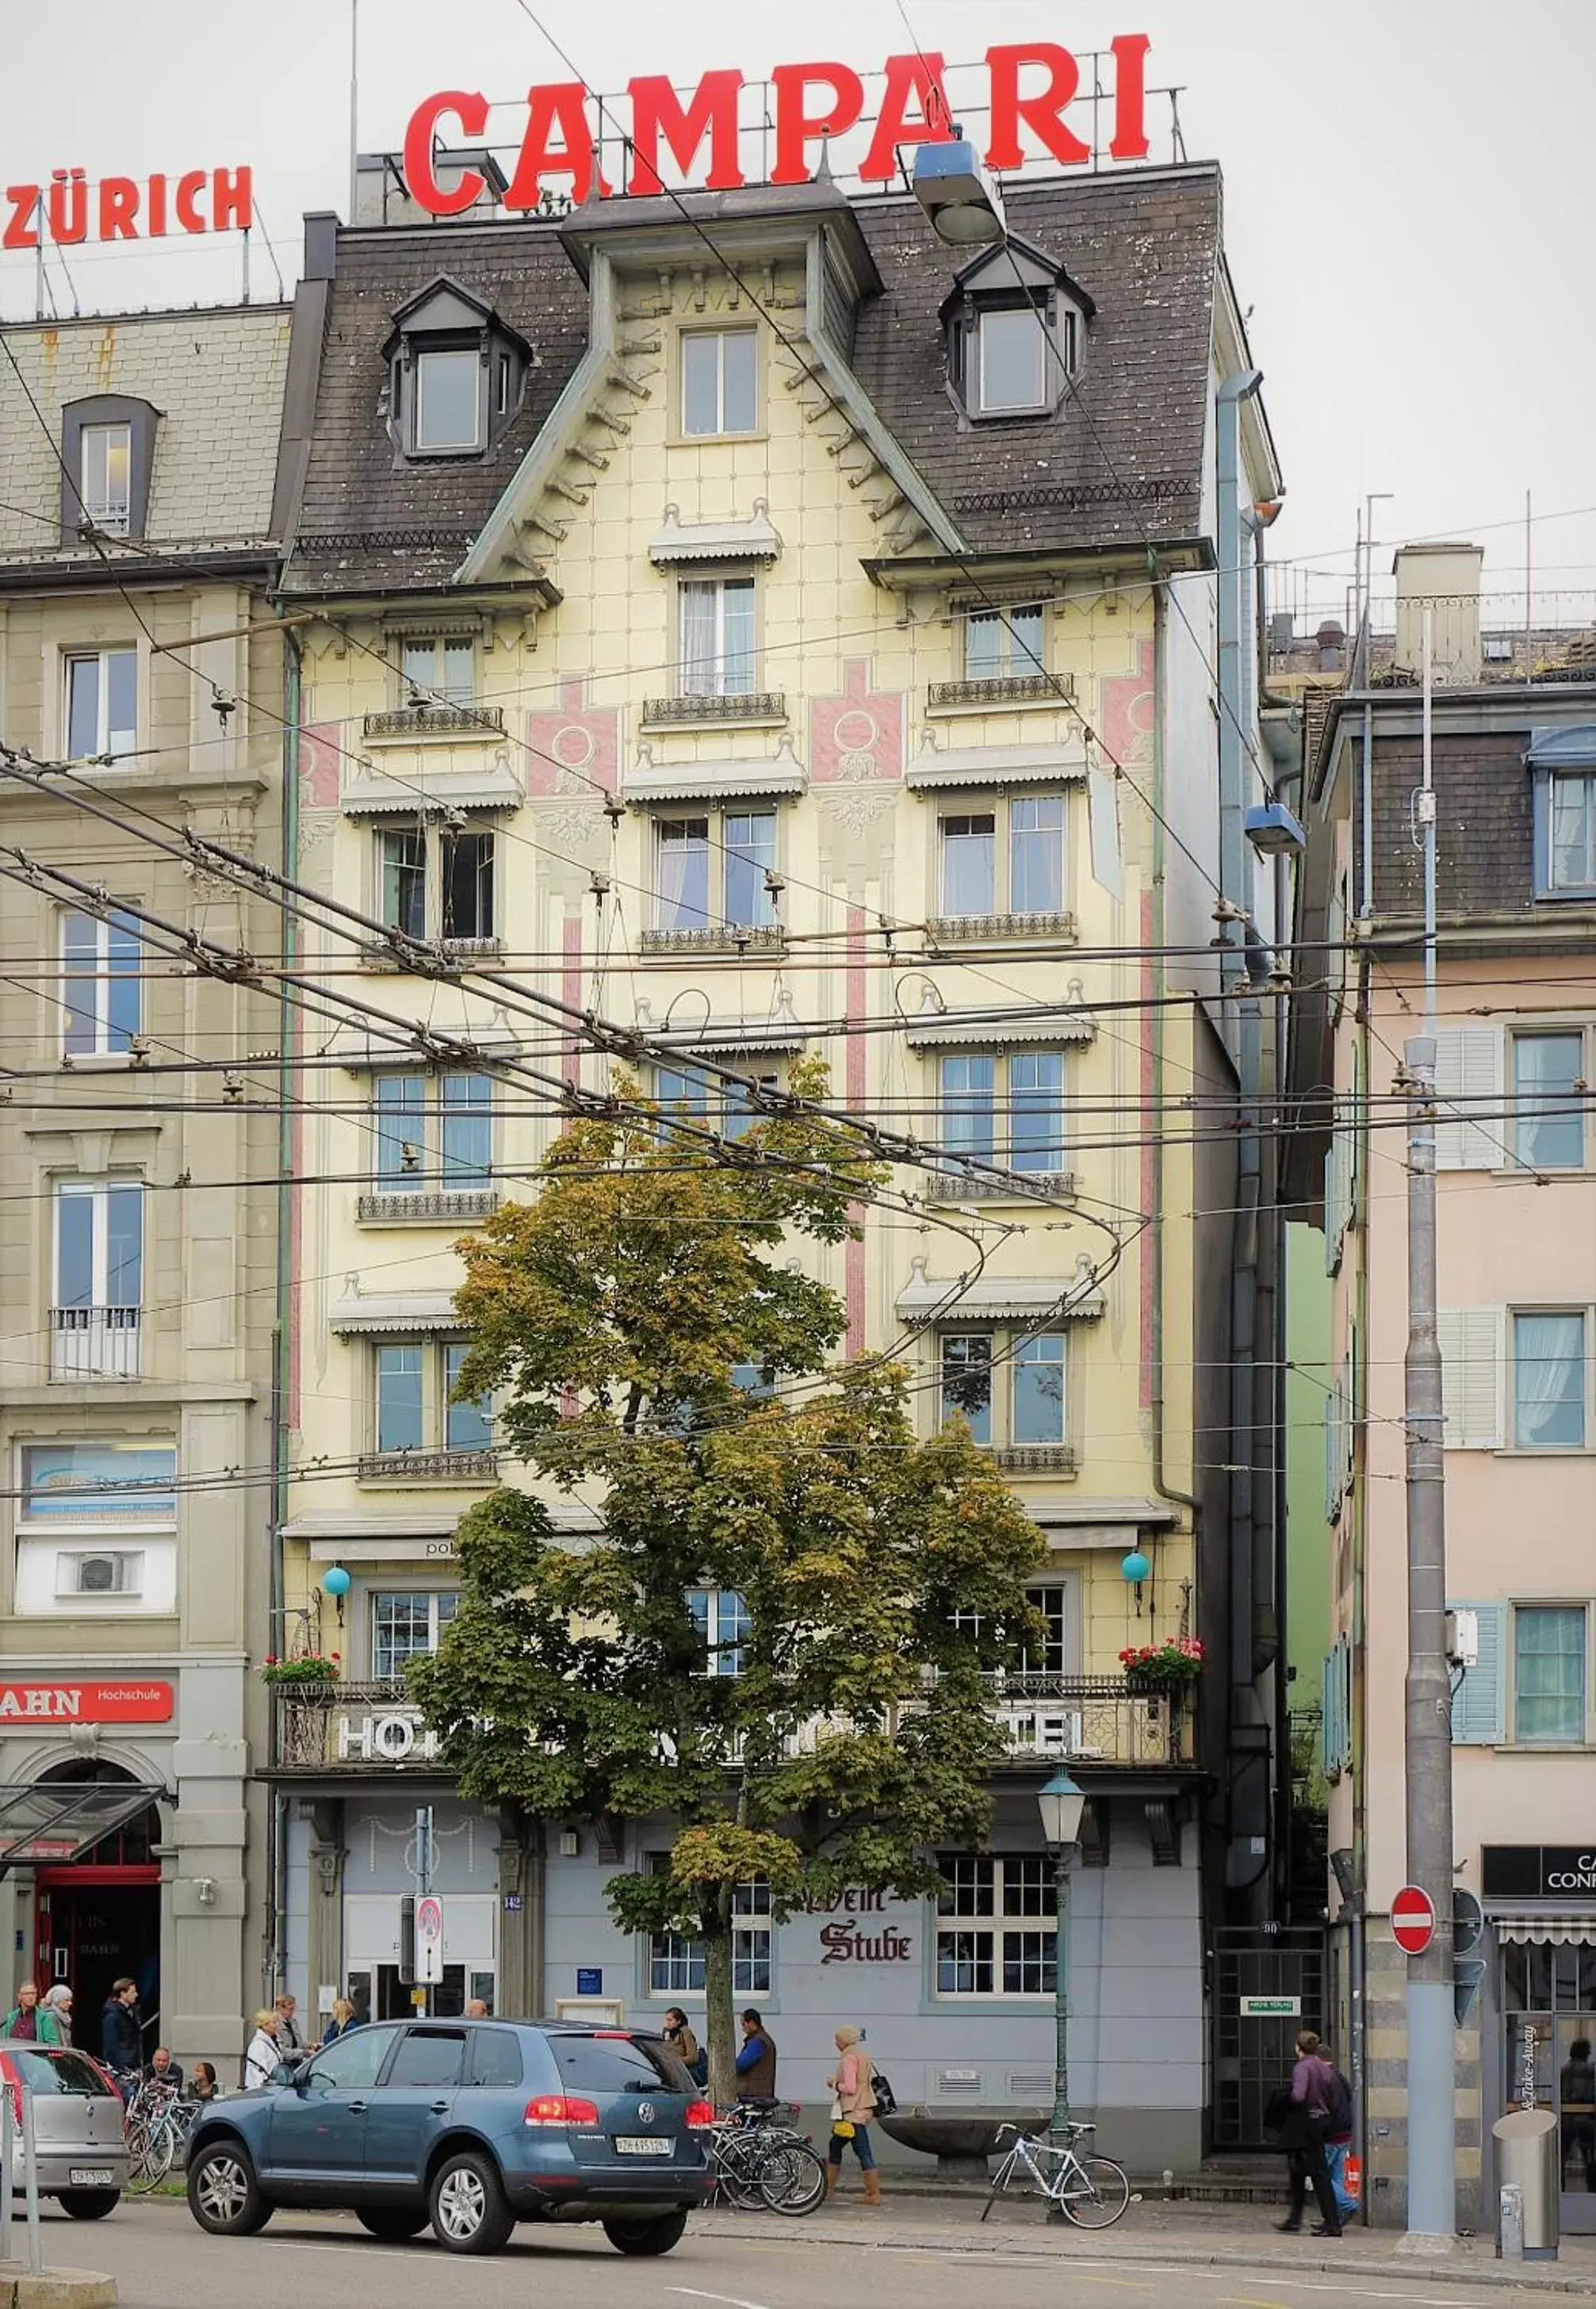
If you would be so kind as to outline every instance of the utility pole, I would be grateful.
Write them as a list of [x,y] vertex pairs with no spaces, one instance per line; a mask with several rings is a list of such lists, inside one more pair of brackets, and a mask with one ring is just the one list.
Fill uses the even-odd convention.
[[1436,1321],[1436,831],[1431,742],[1432,606],[1423,610],[1423,765],[1417,815],[1425,862],[1425,1032],[1404,1045],[1404,1085],[1408,1098],[1408,1342],[1404,1363],[1409,1645],[1405,1692],[1405,1811],[1408,1881],[1428,1894],[1435,1914],[1435,1932],[1424,1953],[1407,1958],[1408,2239],[1411,2249],[1432,2252],[1449,2250],[1455,2232],[1454,1878],[1450,1677],[1447,1653],[1442,1374]]
[[[418,1807],[415,1816],[415,1866],[418,1904],[430,1894],[432,1888],[433,1857],[433,1807],[429,1804]],[[423,1984],[422,2017],[430,2017],[432,1993],[430,1985]]]

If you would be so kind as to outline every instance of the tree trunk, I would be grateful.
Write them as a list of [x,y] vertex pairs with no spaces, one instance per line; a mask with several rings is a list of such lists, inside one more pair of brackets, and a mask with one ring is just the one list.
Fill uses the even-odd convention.
[[736,2097],[735,2063],[738,2036],[734,2009],[731,1933],[729,1925],[704,1936],[706,2022],[709,2053],[709,2094],[718,2109],[729,2106]]

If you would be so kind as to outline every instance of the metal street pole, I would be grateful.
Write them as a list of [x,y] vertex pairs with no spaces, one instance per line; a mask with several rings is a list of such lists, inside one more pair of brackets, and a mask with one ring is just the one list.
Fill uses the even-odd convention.
[[1067,1845],[1055,1847],[1053,1852],[1056,1900],[1056,1976],[1055,2006],[1056,2038],[1054,2104],[1050,2131],[1056,2140],[1070,2122],[1068,2076],[1068,1985],[1069,1865],[1074,1847]]
[[1404,1362],[1409,1646],[1405,1692],[1405,1804],[1408,1881],[1428,1893],[1436,1915],[1435,1934],[1423,1954],[1407,1959],[1408,2239],[1426,2252],[1449,2249],[1455,2232],[1455,2086],[1453,1916],[1454,1877],[1450,1677],[1447,1653],[1442,1371],[1436,1324],[1437,1272],[1436,1158],[1436,816],[1430,762],[1430,609],[1424,612],[1424,758],[1419,816],[1424,847],[1426,1033],[1404,1043],[1404,1074],[1408,1100],[1408,1260],[1409,1337]]
[[[432,1887],[434,1808],[429,1804],[417,1808],[415,1819],[417,1904],[430,1894]],[[431,1985],[423,1984],[421,2010],[424,2017],[431,2017]]]

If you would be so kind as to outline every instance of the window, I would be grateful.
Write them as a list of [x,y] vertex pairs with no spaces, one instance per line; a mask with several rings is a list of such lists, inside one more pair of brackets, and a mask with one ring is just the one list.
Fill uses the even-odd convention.
[[751,576],[712,579],[684,579],[679,584],[680,625],[679,653],[681,693],[688,696],[745,696],[756,688],[755,621],[755,580]]
[[1052,412],[1080,363],[1083,325],[1094,312],[1091,299],[1058,263],[1040,248],[1010,233],[996,246],[972,256],[940,307],[946,340],[949,382],[968,419],[978,421]]
[[482,361],[476,349],[441,349],[417,352],[414,363],[415,412],[413,443],[417,451],[425,454],[476,451],[482,445]]
[[383,829],[377,835],[381,918],[384,925],[417,940],[482,941],[495,937],[495,879],[496,838],[492,830],[418,826]]
[[1060,1331],[1034,1334],[988,1331],[950,1331],[942,1335],[939,1345],[941,1414],[945,1423],[956,1414],[964,1417],[977,1443],[1016,1448],[1065,1447],[1067,1438],[1065,1335]]
[[80,434],[81,466],[80,488],[84,511],[91,521],[108,532],[126,535],[131,523],[132,429],[130,422],[83,425]]
[[992,1334],[960,1333],[945,1336],[941,1344],[941,1388],[944,1422],[962,1414],[978,1444],[992,1442],[992,1371],[994,1339]]
[[1051,405],[1053,396],[1049,375],[1055,358],[1043,314],[1029,303],[1021,308],[986,310],[979,316],[977,370],[979,410],[985,415],[1042,411]]
[[1062,795],[1016,795],[980,810],[944,815],[939,823],[939,911],[945,918],[955,919],[1002,913],[1058,913],[1065,903],[1065,801]]
[[1012,1369],[1012,1435],[1015,1444],[1061,1444],[1065,1437],[1065,1341],[1062,1334],[1041,1334],[1022,1340],[1015,1350]]
[[698,1589],[688,1591],[688,1609],[705,1647],[705,1672],[711,1675],[738,1676],[743,1669],[743,1645],[750,1631],[751,1622],[743,1596],[735,1591]]
[[436,1653],[443,1633],[458,1612],[459,1595],[452,1592],[381,1591],[372,1596],[372,1675],[377,1681],[398,1680],[410,1658]]
[[775,898],[767,877],[773,874],[776,860],[776,815],[773,810],[728,811],[712,820],[709,816],[660,819],[656,822],[656,864],[657,929],[668,931],[693,931],[722,923],[733,927],[765,927],[777,921]]
[[729,331],[686,330],[681,336],[681,398],[683,434],[695,437],[755,431],[756,423],[756,334],[753,327]]
[[936,1993],[948,1998],[1051,1996],[1056,1993],[1056,1901],[1053,1863],[1047,1855],[996,1858],[945,1855],[939,1863],[948,1889],[937,1898],[936,1941]]
[[400,2043],[384,2087],[421,2088],[455,2087],[462,2081],[466,2045],[465,2032],[432,2028],[419,2028],[408,2030]]
[[140,1310],[142,1302],[142,1189],[137,1180],[73,1180],[58,1181],[55,1194],[54,1288],[51,1315],[51,1378],[72,1381],[137,1377]]
[[375,1184],[389,1193],[467,1189],[486,1185],[492,1171],[492,1082],[486,1074],[379,1074],[375,1080]]
[[132,753],[137,746],[137,654],[134,648],[110,648],[90,653],[73,653],[65,659],[65,722],[68,755],[74,760],[116,759]]
[[1531,1607],[1519,1605],[1514,1612],[1514,1740],[1521,1743],[1583,1743],[1586,1735],[1586,1612],[1584,1606]]
[[1040,602],[993,610],[971,610],[965,617],[965,672],[968,679],[1000,679],[1030,676],[1043,670],[1043,611]]
[[1554,890],[1588,890],[1596,886],[1596,771],[1553,775],[1549,781],[1549,882]]
[[15,1608],[19,1613],[58,1613],[98,1605],[148,1613],[176,1609],[176,1450],[169,1442],[51,1441],[22,1446]]
[[563,2088],[587,2094],[642,2096],[683,2090],[683,2079],[674,2056],[662,2042],[621,2031],[601,2031],[594,2035],[551,2033],[546,2040],[554,2055]]
[[1514,1119],[1514,1153],[1520,1163],[1537,1171],[1583,1168],[1584,1161],[1584,1035],[1578,1029],[1515,1033],[1511,1039]]
[[1572,1449],[1583,1448],[1586,1435],[1586,1387],[1585,1314],[1579,1311],[1515,1312],[1512,1317],[1514,1441],[1518,1449]]
[[67,1056],[126,1054],[142,1026],[141,937],[130,918],[114,912],[103,916],[69,910],[61,919],[65,1011],[64,1049]]
[[449,1399],[459,1381],[467,1343],[396,1338],[380,1343],[375,1349],[375,1451],[384,1456],[443,1449],[452,1452],[491,1449],[490,1407],[484,1398],[455,1404]]
[[476,2028],[470,2034],[471,2083],[480,2088],[516,2087],[523,2082],[523,2064],[520,2041],[509,2030]]
[[989,1053],[945,1053],[940,1062],[941,1133],[949,1146],[982,1162],[996,1163],[1023,1172],[1058,1173],[1065,1166],[1064,1097],[1064,1056],[1058,1051],[1020,1050],[999,1056]]
[[[772,1947],[771,1901],[768,1883],[761,1877],[733,1888],[732,1968],[734,1994],[748,1997],[769,1995],[772,1985]],[[673,1931],[651,1935],[649,1952],[649,1995],[674,1998],[703,1991],[705,1977],[703,1943],[697,1938]],[[656,1851],[648,1856],[651,1874],[669,1874],[669,1854]]]
[[475,696],[475,644],[470,637],[404,636],[400,643],[400,674],[407,701],[435,702],[440,699],[453,705],[471,705]]
[[374,2086],[399,2032],[394,2027],[367,2024],[336,2040],[334,2044],[318,2054],[304,2075],[306,2083],[310,2090],[361,2088]]

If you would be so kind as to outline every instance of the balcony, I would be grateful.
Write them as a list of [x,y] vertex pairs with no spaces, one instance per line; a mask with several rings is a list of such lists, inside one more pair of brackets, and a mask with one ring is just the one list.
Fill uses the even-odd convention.
[[1000,710],[1005,706],[1033,704],[1066,705],[1074,696],[1074,682],[1069,676],[1036,673],[936,682],[927,687],[927,713],[937,713]]
[[742,725],[780,725],[788,720],[784,692],[757,692],[719,695],[688,695],[643,699],[641,722],[645,730]]
[[643,955],[656,957],[741,954],[753,958],[781,958],[786,951],[786,934],[781,924],[763,925],[715,924],[683,930],[644,929],[639,936],[639,950]]
[[49,1376],[53,1381],[81,1382],[136,1379],[139,1374],[139,1342],[141,1310],[135,1307],[73,1307],[50,1310],[51,1350]]
[[1023,1184],[975,1174],[966,1177],[955,1172],[932,1174],[923,1190],[932,1202],[1002,1201],[1019,1203],[1033,1200],[1068,1202],[1075,1199],[1079,1191],[1079,1179],[1070,1172],[1039,1172],[1019,1174]]
[[926,937],[931,947],[949,948],[966,944],[1037,942],[1074,945],[1078,939],[1078,925],[1074,914],[1065,912],[992,913],[953,917],[933,917],[926,922]]
[[285,1772],[339,1771],[365,1775],[374,1769],[396,1772],[429,1762],[437,1753],[437,1735],[427,1730],[405,1682],[397,1680],[360,1683],[335,1682],[322,1685],[279,1685],[273,1691],[276,1763]]
[[994,1678],[993,1708],[1007,1743],[1006,1766],[1016,1767],[1051,1758],[1129,1768],[1167,1768],[1193,1762],[1193,1712],[1169,1691],[1132,1694],[1120,1677],[1073,1677],[1057,1673],[1014,1672]]
[[991,1449],[989,1457],[996,1466],[1007,1473],[1046,1473],[1073,1476],[1077,1471],[1078,1461],[1074,1447],[1065,1442],[998,1446]]
[[408,740],[429,737],[493,737],[504,734],[504,716],[502,707],[424,702],[364,715],[363,732],[366,740]]
[[446,1483],[471,1486],[493,1485],[498,1479],[498,1455],[493,1448],[429,1450],[400,1450],[363,1455],[358,1462],[357,1475],[359,1482]]
[[495,1213],[501,1198],[495,1189],[466,1190],[390,1190],[363,1193],[358,1198],[357,1217],[360,1223],[369,1224],[450,1225],[477,1223]]

